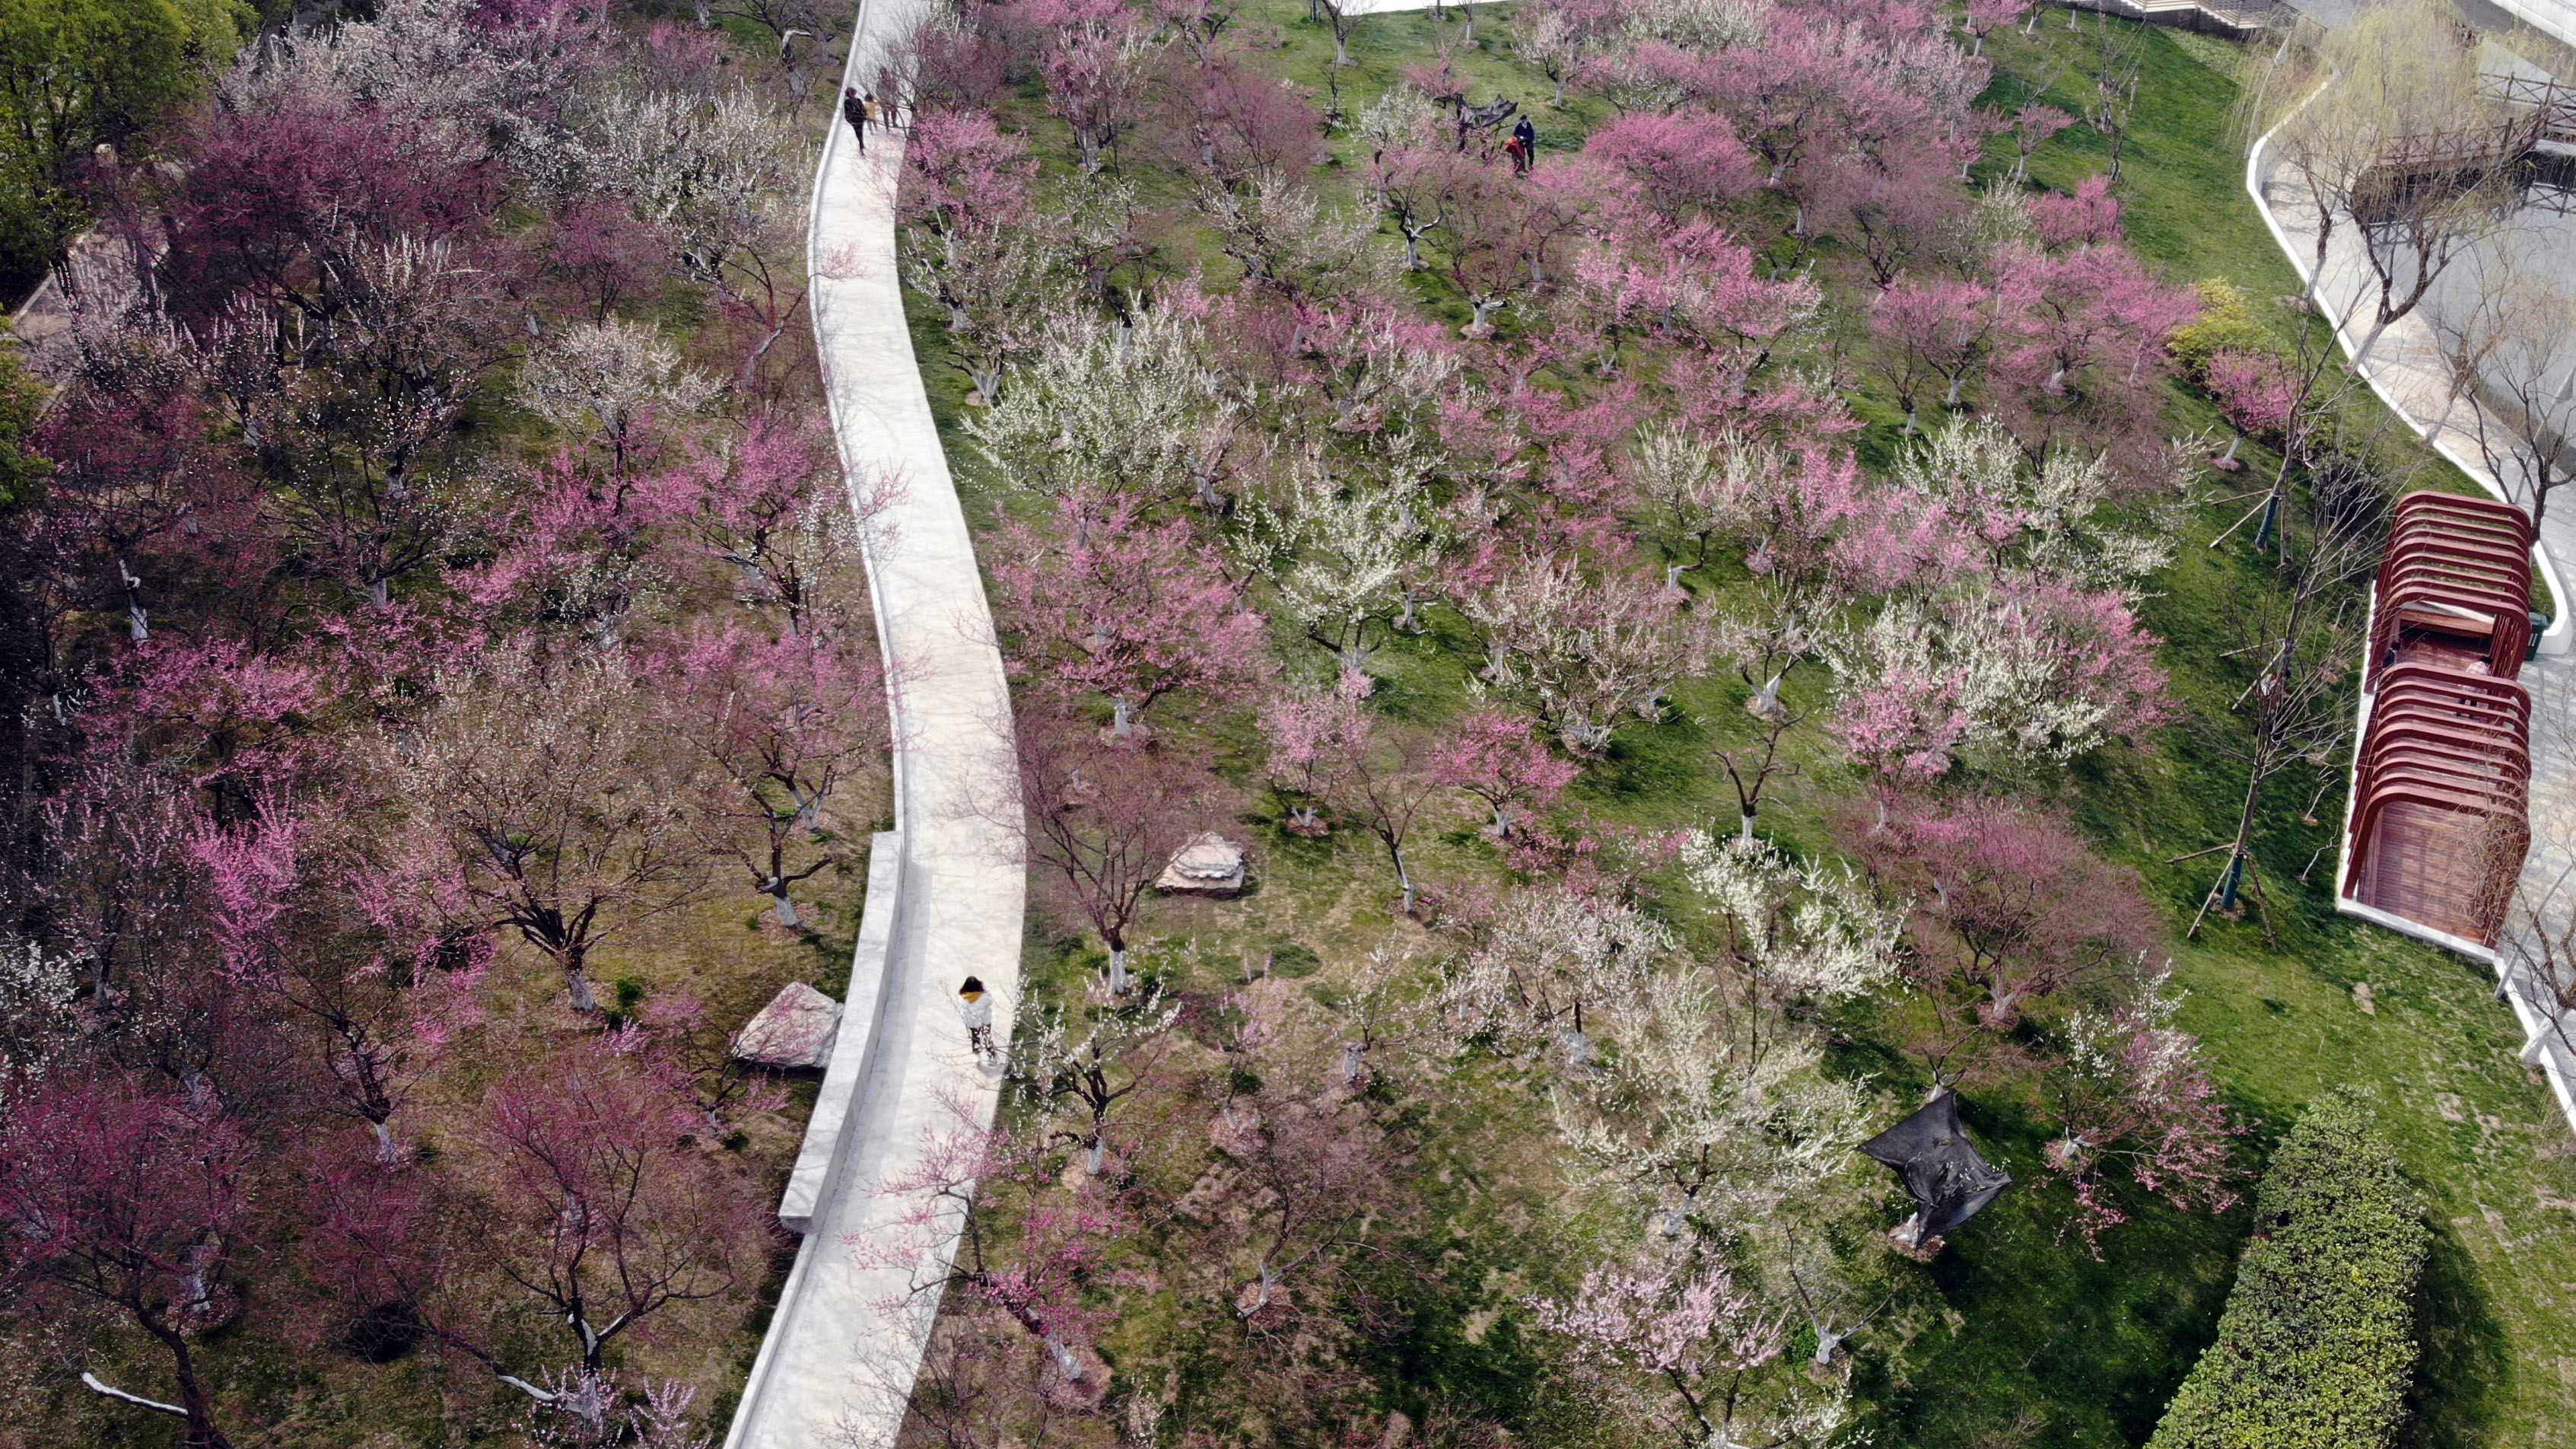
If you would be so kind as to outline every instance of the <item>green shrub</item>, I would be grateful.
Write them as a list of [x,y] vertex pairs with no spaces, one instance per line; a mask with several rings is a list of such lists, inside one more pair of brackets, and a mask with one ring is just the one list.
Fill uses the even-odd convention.
[[2418,1348],[2412,1329],[2412,1298],[2429,1240],[2418,1203],[2366,1107],[2339,1091],[2320,1098],[2275,1153],[2256,1196],[2256,1239],[2247,1249],[2214,1342],[2184,1381],[2148,1449],[2383,1449],[2398,1430]]
[[2225,280],[2212,278],[2195,282],[2192,288],[2202,308],[2199,318],[2172,334],[2168,349],[2192,378],[2202,377],[2211,359],[2221,351],[2278,353],[2281,341],[2260,316],[2246,291]]

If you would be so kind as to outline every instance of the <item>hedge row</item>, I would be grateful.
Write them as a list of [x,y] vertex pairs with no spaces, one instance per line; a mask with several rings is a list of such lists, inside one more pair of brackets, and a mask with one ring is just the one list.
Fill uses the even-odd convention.
[[2399,1428],[2418,1347],[2413,1331],[2413,1295],[2429,1240],[2417,1200],[2367,1109],[2348,1095],[2333,1092],[2317,1101],[2276,1152],[2256,1196],[2257,1237],[2247,1250],[2214,1341],[2173,1400],[2148,1449],[2384,1449]]

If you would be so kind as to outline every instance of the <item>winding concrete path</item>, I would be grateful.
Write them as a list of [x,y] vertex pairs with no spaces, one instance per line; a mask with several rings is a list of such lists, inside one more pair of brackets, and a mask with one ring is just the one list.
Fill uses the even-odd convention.
[[[2557,562],[2576,558],[2576,511],[2562,507],[2546,516],[2533,555],[2557,601],[2557,615],[2520,677],[2535,705],[2530,811],[2534,842],[2520,883],[2523,901],[2549,902],[2576,873],[2576,842],[2566,827],[2576,819],[2576,628],[2576,601]],[[2510,433],[2475,397],[2453,387],[2443,345],[2427,310],[2445,299],[2428,296],[2424,307],[2388,326],[2358,369],[2371,389],[2425,442],[2495,497],[2530,506],[2514,486],[2487,467],[2478,434],[2500,439]],[[2341,908],[2470,956],[2498,971],[2498,994],[2512,1007],[2527,1036],[2522,1060],[2542,1073],[2572,1127],[2576,1127],[2576,1014],[2561,1009],[2546,986],[2527,979],[2507,954],[2437,934],[2382,913],[2358,911],[2339,898]],[[2305,281],[2315,270],[2316,203],[2294,180],[2270,166],[2268,134],[2249,155],[2246,186],[2276,241]],[[2347,357],[2357,354],[2366,337],[2377,282],[2349,224],[2329,244],[2316,297]]]
[[[863,154],[835,112],[813,193],[808,250],[814,325],[832,423],[854,498],[891,479],[902,492],[878,517],[865,556],[881,643],[896,678],[888,693],[895,734],[895,831],[877,837],[843,1025],[781,1218],[806,1234],[726,1440],[727,1449],[871,1449],[892,1443],[921,1358],[964,1214],[964,1200],[887,1186],[921,1177],[943,1142],[992,1121],[1000,1081],[970,1053],[954,993],[961,977],[974,973],[999,995],[1001,1029],[1016,998],[1025,895],[1008,691],[973,547],[911,347],[896,263],[893,200],[902,136],[878,131]],[[928,5],[924,0],[861,0],[844,81],[869,90]]]

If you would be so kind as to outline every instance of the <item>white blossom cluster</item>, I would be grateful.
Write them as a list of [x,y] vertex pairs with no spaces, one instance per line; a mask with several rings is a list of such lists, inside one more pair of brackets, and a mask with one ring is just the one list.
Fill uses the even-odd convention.
[[1732,837],[1721,840],[1696,831],[1682,849],[1687,875],[1726,928],[1735,960],[1758,980],[1778,991],[1830,1000],[1861,996],[1894,979],[1905,909],[1879,902],[1847,867],[1794,863],[1770,842]]
[[999,400],[968,418],[965,426],[998,474],[1023,487],[1061,496],[1095,490],[1158,499],[1190,498],[1206,509],[1222,506],[1219,488],[1231,473],[1237,451],[1247,446],[1244,406],[1208,360],[1207,324],[1168,306],[1144,306],[1123,324],[1103,322],[1088,310],[1049,309],[1032,356],[1012,372]]
[[0,1105],[44,1077],[76,1029],[74,1013],[77,985],[75,965],[71,957],[49,953],[36,943],[9,936],[0,936]]
[[1992,543],[1997,574],[2065,584],[2092,590],[2128,590],[2170,562],[2174,552],[2172,529],[2126,529],[2107,516],[2113,481],[2103,455],[2083,456],[2073,449],[2053,449],[2042,468],[2030,470],[2021,447],[2007,430],[1991,420],[1964,417],[1927,433],[1922,446],[1899,458],[1894,480],[1926,496],[1942,500],[1961,516],[1982,520],[2015,520],[2017,525]]

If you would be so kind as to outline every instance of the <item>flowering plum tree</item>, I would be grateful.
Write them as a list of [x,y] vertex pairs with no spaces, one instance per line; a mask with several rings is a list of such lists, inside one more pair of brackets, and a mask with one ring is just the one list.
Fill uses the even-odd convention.
[[1672,1240],[1691,1230],[1771,1249],[1835,1213],[1851,1195],[1852,1150],[1867,1134],[1868,1102],[1854,1084],[1835,1081],[1821,1070],[1822,1048],[1743,978],[1667,966],[1643,979],[1641,989],[1607,998],[1594,1016],[1617,1047],[1598,1071],[1560,1084],[1553,1095],[1558,1131],[1574,1155],[1579,1182],[1613,1184],[1649,1210],[1659,1236]]
[[2034,809],[1986,799],[1941,806],[1902,797],[1882,798],[1866,825],[1856,816],[1845,831],[1853,849],[1892,893],[1911,898],[1915,978],[1949,1014],[1993,1030],[2008,1030],[2018,1022],[2025,1005],[2134,968],[2152,952],[2157,936],[2153,915],[2134,872],[2100,861],[2066,822]]
[[[790,866],[793,851],[822,834],[829,804],[853,782],[876,773],[880,756],[890,747],[884,673],[871,653],[836,631],[775,636],[735,623],[672,640],[651,666],[662,716],[725,782],[706,813],[713,844],[737,856],[755,889],[774,901],[779,924],[793,930],[801,925],[789,888],[828,867],[835,857],[826,851],[797,869]],[[745,826],[759,830],[757,847],[744,848]]]
[[1457,606],[1484,643],[1486,660],[1479,677],[1482,686],[1528,702],[1571,749],[1597,755],[1608,745],[1618,714],[1631,710],[1651,719],[1659,710],[1662,691],[1692,671],[1706,650],[1697,618],[1680,612],[1670,591],[1625,570],[1589,568],[1569,551],[1551,550],[1517,555],[1494,571],[1489,581],[1459,599]]
[[1430,755],[1435,782],[1463,790],[1484,802],[1493,812],[1492,834],[1498,839],[1509,839],[1513,824],[1527,813],[1546,809],[1580,772],[1580,766],[1554,756],[1534,735],[1527,718],[1483,709],[1466,717],[1443,736]]
[[1766,990],[1784,996],[1837,1000],[1863,995],[1896,978],[1895,946],[1903,927],[1903,914],[1876,901],[1848,867],[1796,863],[1767,841],[1719,840],[1695,832],[1685,842],[1682,854],[1688,880],[1712,909],[1724,937],[1722,962]]
[[1086,1175],[1099,1176],[1108,1162],[1108,1123],[1120,1104],[1147,1088],[1157,1064],[1173,1045],[1167,1033],[1179,1010],[1179,1002],[1167,998],[1159,982],[1151,982],[1131,999],[1114,1003],[1096,1014],[1077,1043],[1060,1010],[1040,1013],[1017,1038],[1023,1042],[1011,1067],[1020,1093],[1033,1102],[1053,1109],[1070,1102],[1080,1114],[1074,1129],[1053,1131],[1048,1140],[1081,1147]]
[[1367,750],[1373,726],[1366,714],[1367,679],[1355,671],[1345,671],[1329,689],[1290,689],[1279,694],[1261,709],[1257,720],[1267,751],[1265,770],[1271,783],[1289,796],[1287,828],[1298,835],[1322,835],[1330,828],[1325,811],[1339,796],[1355,760]]
[[2285,439],[2303,390],[2286,363],[2270,353],[2228,349],[2213,355],[2204,371],[2203,382],[2237,432],[2220,464],[2232,468],[2242,439],[2248,435],[2267,440]]
[[1854,754],[1889,775],[1931,780],[1947,772],[1961,749],[1986,746],[2020,758],[2069,759],[2117,735],[2133,734],[2162,720],[2166,707],[2152,642],[2120,597],[2038,584],[1942,600],[1894,603],[1863,628],[1827,645],[1842,694],[1837,728]]
[[1882,374],[1894,389],[1899,406],[1905,408],[1909,435],[1915,426],[1919,400],[1916,390],[1927,377],[1937,377],[1946,386],[1941,404],[1952,409],[1963,405],[1963,389],[1985,360],[1998,315],[1987,289],[1973,280],[1896,278],[1890,281],[1872,305],[1870,323]]
[[1666,113],[1632,113],[1615,119],[1590,134],[1583,149],[1632,181],[1655,212],[1677,220],[1696,209],[1720,207],[1756,187],[1758,180],[1752,158],[1725,118],[1692,108]]
[[883,515],[904,493],[900,478],[852,479],[845,489],[822,428],[758,416],[732,435],[693,449],[686,461],[638,481],[639,511],[676,534],[674,553],[730,571],[736,599],[758,610],[774,611],[784,635],[850,627],[866,610],[849,581],[872,537],[883,543]]
[[1626,901],[1550,883],[1523,888],[1505,898],[1448,980],[1440,1002],[1449,1031],[1460,1040],[1485,1039],[1508,1051],[1553,1053],[1562,1066],[1578,1076],[1591,1070],[1597,1050],[1586,1028],[1586,1007],[1596,1018],[1623,1000],[1633,1002],[1651,989],[1656,967],[1674,945],[1668,929]]
[[257,1202],[251,1177],[258,1152],[241,1124],[209,1097],[150,1084],[107,1069],[97,1074],[66,1070],[0,1108],[0,1210],[13,1226],[0,1249],[0,1271],[21,1290],[92,1301],[115,1309],[167,1353],[181,1402],[170,1404],[111,1385],[90,1372],[81,1378],[92,1391],[115,1401],[183,1420],[187,1449],[229,1449],[193,1340],[239,1311],[225,1272],[245,1252]]
[[1230,502],[1223,491],[1254,445],[1253,431],[1239,392],[1213,364],[1211,330],[1189,296],[1176,296],[1154,305],[1139,305],[1115,326],[1069,310],[1054,314],[1033,356],[1012,374],[1011,386],[994,407],[969,419],[966,429],[996,467],[1020,487],[1061,496],[1117,494],[1141,504],[1189,499],[1214,514]]
[[1101,695],[1110,702],[1114,732],[1127,737],[1154,703],[1179,691],[1228,700],[1256,685],[1270,671],[1261,617],[1244,605],[1241,586],[1225,577],[1214,550],[1196,542],[1187,520],[1149,524],[1133,501],[1122,497],[1070,496],[1058,500],[1051,539],[1017,523],[1006,526],[993,572],[1004,619],[1019,638],[1013,662],[1035,676],[1034,687],[1063,701]]
[[2224,1213],[2238,1197],[2221,1185],[2230,1174],[2228,1138],[2238,1132],[2201,1059],[2198,1038],[2171,1025],[2184,997],[2165,971],[2142,978],[2134,996],[2107,1013],[2079,1012],[2065,1027],[2069,1067],[2060,1077],[2059,1116],[2064,1132],[2041,1152],[2044,1163],[2076,1186],[2077,1211],[2072,1223],[2099,1258],[2099,1236],[2126,1216],[2108,1197],[2104,1171],[2122,1164],[2138,1185],[2167,1199],[2177,1209]]
[[583,1041],[554,1062],[532,1065],[502,1079],[483,1101],[472,1139],[489,1263],[576,1338],[582,1368],[599,1372],[610,1344],[671,1304],[711,1297],[752,1269],[761,1235],[761,1214],[750,1183],[704,1145],[684,1140],[680,1105],[658,1089],[636,1054],[611,1037]]
[[1333,652],[1342,671],[1361,670],[1411,603],[1408,586],[1437,557],[1428,497],[1414,467],[1402,466],[1387,481],[1339,476],[1323,457],[1312,456],[1293,462],[1283,499],[1247,499],[1242,509],[1237,551],[1278,589],[1279,615],[1303,629],[1309,640]]
[[1838,1378],[1801,1389],[1799,1377],[1778,1368],[1788,1344],[1788,1318],[1743,1285],[1722,1261],[1701,1251],[1658,1246],[1632,1264],[1590,1270],[1570,1299],[1532,1303],[1541,1325],[1571,1341],[1579,1367],[1612,1392],[1651,1382],[1643,1397],[1647,1426],[1676,1442],[1715,1449],[1824,1440],[1844,1418],[1846,1389]]
[[694,843],[698,784],[696,765],[660,748],[633,676],[620,658],[602,653],[551,659],[521,641],[501,650],[476,674],[442,680],[444,696],[415,737],[389,761],[394,780],[461,876],[465,896],[495,924],[511,928],[562,971],[573,1008],[598,1011],[585,968],[599,942],[693,899],[703,882],[702,859]]
[[1104,155],[1142,116],[1154,70],[1155,35],[1131,12],[1107,0],[1029,0],[1027,22],[1050,31],[1041,60],[1050,110],[1069,125],[1078,148],[1083,171],[1098,172]]
[[1108,949],[1110,991],[1121,996],[1129,989],[1130,944],[1127,933],[1152,886],[1174,852],[1202,830],[1213,787],[1201,761],[1162,743],[1112,734],[1106,739],[1079,720],[1046,711],[1028,711],[1017,720],[1021,819],[1008,822],[1024,829],[1029,860],[1074,914],[1092,926]]

